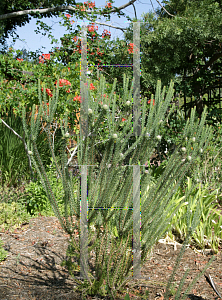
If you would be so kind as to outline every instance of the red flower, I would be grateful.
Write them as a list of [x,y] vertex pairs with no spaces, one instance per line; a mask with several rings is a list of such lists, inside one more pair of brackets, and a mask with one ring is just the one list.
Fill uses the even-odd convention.
[[68,67],[68,71],[70,71],[70,67]]
[[69,14],[64,15],[68,18],[70,18],[72,16]]
[[109,31],[105,29],[104,30],[102,34],[102,38],[107,37],[105,36],[111,37],[111,35],[110,31]]
[[[64,79],[59,79],[59,86],[61,87],[65,85],[67,85],[71,86],[71,84],[68,80]],[[57,80],[56,79],[55,86],[57,84]]]
[[90,86],[90,90],[95,90],[95,87],[91,82]]
[[126,121],[126,119],[122,118],[122,122]]
[[42,54],[43,58],[46,60],[50,60],[50,54]]
[[42,56],[39,56],[39,63],[44,63],[44,58],[43,60]]
[[21,59],[17,58],[18,61],[23,61],[23,59]]
[[102,53],[99,51],[98,52],[99,48],[97,48],[97,54],[101,56],[104,54]]
[[112,6],[112,4],[108,2],[106,7],[111,8]]
[[78,96],[74,97],[73,101],[79,101],[81,104],[81,96]]
[[132,43],[129,44],[129,49],[128,50],[129,54],[133,53],[133,48],[134,44]]
[[76,36],[73,38],[74,42],[78,41],[77,40],[77,37]]
[[[134,52],[132,51],[135,49],[133,49],[135,45],[132,43],[131,44],[130,42],[128,51],[130,54]],[[136,53],[138,50],[139,49],[136,49]]]
[[[151,98],[149,101],[148,99],[148,104],[152,103],[151,102]],[[153,98],[153,106],[155,104],[155,100]]]
[[95,29],[98,30],[98,26],[88,26],[88,28],[89,32],[93,32]]
[[94,8],[95,6],[95,0],[92,4],[92,2],[88,4],[89,8]]
[[47,88],[46,87],[46,92],[48,95],[48,96],[52,97],[53,96],[51,90]]
[[90,2],[86,1],[88,2],[84,2],[84,5],[89,6],[89,8],[91,8],[95,7],[95,0],[94,3]]
[[[46,92],[48,95],[48,96],[52,97],[53,95],[50,89],[46,88]],[[41,90],[43,93],[43,88]],[[47,105],[48,105],[48,104],[47,103]]]

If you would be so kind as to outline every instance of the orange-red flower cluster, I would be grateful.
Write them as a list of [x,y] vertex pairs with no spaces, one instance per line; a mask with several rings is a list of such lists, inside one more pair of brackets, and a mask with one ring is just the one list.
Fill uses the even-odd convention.
[[[73,52],[74,53],[78,51],[81,55],[81,51],[80,46],[81,48],[80,39],[78,42],[78,45],[75,46],[79,49],[74,49]],[[75,40],[73,41],[77,41],[77,37],[72,38]]]
[[95,29],[98,30],[98,26],[92,26],[94,25],[90,26],[88,24],[88,28],[89,32],[93,32]]
[[133,49],[134,45],[135,44],[131,43],[130,42],[128,51],[130,54],[133,53]]
[[111,8],[112,6],[112,4],[108,2],[106,6],[107,8]]
[[95,90],[95,87],[91,82],[90,86],[90,90]]
[[[71,86],[71,84],[68,80],[64,79],[59,79],[59,86],[61,87],[65,85],[67,85]],[[57,79],[55,83],[56,85],[57,83]]]
[[99,51],[99,48],[97,48],[97,54],[101,56],[104,54]]
[[105,29],[104,30],[102,34],[102,38],[106,37],[107,35],[110,39],[111,35],[110,31],[109,31]]
[[[46,92],[48,95],[48,96],[52,97],[53,95],[50,89],[46,88]],[[41,90],[43,91],[43,87]]]
[[17,58],[18,61],[23,61],[23,59],[21,59]]
[[[64,79],[59,79],[59,86],[62,87],[65,85],[66,86],[67,85],[71,86],[71,84],[68,80]],[[65,92],[70,93],[70,89],[69,89]],[[57,84],[57,80],[56,79],[55,86]]]
[[42,56],[39,56],[39,63],[44,63],[45,60],[50,60],[50,54],[42,54]]
[[[151,102],[151,98],[149,101],[148,99],[148,104],[152,103]],[[153,106],[155,104],[155,100],[153,100]]]
[[95,6],[95,0],[93,3],[88,1],[83,3],[85,4],[84,5],[89,7],[90,8],[94,8]]
[[77,8],[81,8],[81,11],[85,11],[85,7],[84,6],[76,5]]
[[65,15],[68,19],[72,16],[70,14],[65,14]]
[[78,96],[74,97],[73,101],[79,101],[81,104],[81,96]]

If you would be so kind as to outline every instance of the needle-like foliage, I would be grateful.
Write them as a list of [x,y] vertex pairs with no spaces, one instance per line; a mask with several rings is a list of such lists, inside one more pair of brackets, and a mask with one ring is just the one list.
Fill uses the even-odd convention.
[[[204,125],[206,117],[206,107],[200,121],[195,122],[195,108],[192,112],[183,132],[183,137],[176,147],[162,175],[154,182],[144,165],[161,139],[160,130],[169,115],[167,111],[173,96],[173,83],[171,82],[167,94],[165,86],[162,90],[160,81],[158,82],[155,97],[155,105],[150,106],[148,117],[146,120],[146,106],[143,102],[142,108],[141,133],[132,145],[128,147],[129,142],[132,137],[132,114],[129,114],[122,131],[118,131],[118,122],[115,121],[116,109],[115,81],[108,99],[104,100],[102,105],[98,103],[102,98],[105,88],[105,80],[102,76],[96,102],[90,97],[88,103],[88,116],[89,132],[86,137],[77,137],[78,150],[77,155],[80,168],[87,164],[88,176],[88,207],[92,209],[88,210],[88,227],[89,233],[88,246],[90,274],[86,274],[87,280],[83,281],[78,276],[78,267],[80,263],[80,240],[75,238],[75,231],[80,232],[80,216],[81,184],[79,180],[76,187],[73,180],[68,171],[66,147],[69,136],[67,125],[67,116],[64,116],[64,125],[61,120],[61,128],[63,136],[63,146],[61,158],[61,168],[56,160],[50,135],[50,125],[53,119],[59,97],[57,86],[55,95],[49,103],[49,112],[47,116],[47,107],[42,102],[39,83],[39,94],[40,108],[36,121],[34,120],[35,108],[33,106],[31,126],[28,130],[24,117],[25,111],[23,113],[23,124],[32,159],[56,216],[59,220],[63,228],[70,236],[70,243],[67,253],[68,259],[66,263],[73,274],[80,290],[84,293],[109,295],[115,298],[115,294],[131,278],[132,264],[132,246],[131,242],[133,223],[132,211],[133,203],[133,165],[140,165],[141,204],[141,262],[143,263],[156,242],[164,233],[173,216],[186,197],[175,207],[172,198],[183,179],[188,169],[194,166],[195,159],[203,154],[212,135],[212,129]],[[57,172],[62,180],[64,192],[64,216],[60,211],[48,179],[36,145],[36,136],[40,122],[41,113],[44,121],[48,123],[46,129],[49,145]],[[98,138],[97,131],[104,119],[108,121],[109,135],[100,165],[93,167],[96,163],[94,146]],[[132,109],[131,103],[132,85],[128,92],[128,81],[124,76],[124,94],[121,105],[131,102],[127,109]],[[130,156],[129,166],[123,165],[125,158]],[[195,219],[192,225],[194,230],[197,223]]]

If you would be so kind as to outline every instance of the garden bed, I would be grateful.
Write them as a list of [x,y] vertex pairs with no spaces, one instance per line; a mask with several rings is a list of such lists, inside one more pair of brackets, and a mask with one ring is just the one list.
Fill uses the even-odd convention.
[[[37,299],[41,300],[52,299],[81,299],[81,294],[77,292],[73,291],[75,284],[66,267],[61,267],[60,264],[66,257],[66,250],[68,246],[68,237],[61,227],[57,217],[40,217],[31,219],[28,224],[24,224],[13,232],[8,231],[0,233],[0,237],[8,251],[8,257],[0,265],[1,279],[0,292],[2,300],[11,299]],[[164,289],[172,271],[173,267],[181,246],[174,247],[173,245],[168,245],[157,243],[151,255],[147,260],[141,270],[141,272],[145,279],[131,281],[122,293],[118,293],[116,299],[123,299],[128,291],[131,299],[163,299]],[[176,287],[185,271],[188,267],[190,270],[184,285],[189,284],[211,258],[212,254],[199,254],[188,248],[185,252],[177,272],[175,280]],[[186,299],[215,299],[216,294],[207,282],[204,276],[202,276],[192,290]],[[220,251],[214,261],[208,270],[219,290],[222,291],[222,268],[221,270],[222,256]],[[85,299],[110,299],[107,297],[89,296]],[[149,291],[149,295],[145,296],[145,291]]]

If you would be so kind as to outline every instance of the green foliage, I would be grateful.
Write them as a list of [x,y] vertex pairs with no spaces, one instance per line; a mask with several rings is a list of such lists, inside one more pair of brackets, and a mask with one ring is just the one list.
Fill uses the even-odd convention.
[[[220,136],[221,129],[219,125],[217,128],[213,126],[214,134],[212,140],[208,144],[206,149],[206,153],[203,155],[203,159],[197,159],[196,164],[195,170],[190,170],[187,174],[187,176],[191,177],[196,183],[200,182],[207,187],[209,194],[213,190],[218,190],[218,194],[217,198],[218,202],[221,202],[222,186],[222,164],[221,157],[222,153],[221,140],[221,134]],[[195,171],[197,175],[194,175]]]
[[1,231],[5,231],[8,230],[12,231],[15,229],[20,227],[20,225],[29,221],[31,217],[25,210],[23,205],[19,204],[21,203],[12,202],[11,204],[4,203],[0,203],[0,225]]
[[[9,182],[10,185],[15,185],[18,178],[27,173],[27,163],[25,159],[24,159],[26,155],[22,141],[18,139],[18,137],[2,123],[0,125],[0,161],[1,179],[1,183],[3,186],[5,182]],[[15,117],[12,110],[8,112],[8,116],[2,117],[5,122],[19,134],[22,135],[21,120]]]
[[[62,65],[56,62],[56,56],[52,53],[49,60],[45,60],[43,64],[39,62],[39,58],[31,61],[17,61],[16,58],[20,57],[13,48],[7,52],[9,53],[0,56],[1,79],[0,90],[0,103],[2,111],[6,111],[6,108],[13,107],[16,114],[20,114],[23,106],[24,106],[31,110],[32,105],[34,104],[38,105],[38,79],[40,79],[43,90],[42,93],[44,94],[46,88],[47,88],[53,91],[53,88],[57,79],[64,79],[64,78],[72,83],[70,91],[66,86],[60,86],[60,100],[57,109],[57,118],[61,117],[67,109],[69,111],[75,111],[79,109],[79,103],[72,100],[79,88],[79,61],[76,66],[76,62],[71,66],[69,70]],[[45,93],[44,99],[45,103],[49,102],[50,96]],[[31,71],[31,74],[22,74],[22,71],[29,72]]]
[[3,248],[4,243],[3,243],[1,239],[0,240],[0,262],[4,261],[7,257],[8,252]]
[[[7,113],[7,115],[2,112],[1,117],[7,125],[15,131],[13,132],[1,121],[0,128],[0,159],[1,181],[2,186],[6,183],[10,186],[16,186],[21,184],[21,177],[24,180],[28,180],[31,176],[29,167],[28,163],[28,159],[23,142],[16,136],[14,132],[18,134],[23,138],[24,132],[20,122],[22,122],[21,117],[15,115],[12,107],[10,107]],[[50,163],[49,150],[47,144],[46,135],[44,131],[41,134],[39,130],[37,142],[39,148],[42,160],[45,165]],[[55,137],[57,137],[57,141],[54,145],[54,148],[56,155],[59,155],[59,148],[62,146],[58,139],[61,134],[60,129],[55,132]]]
[[[217,204],[216,201],[218,191],[216,190],[210,193],[209,192],[206,185],[201,188],[201,184],[192,189],[192,179],[187,177],[187,186],[184,193],[180,188],[178,197],[184,196],[186,200],[173,217],[172,221],[172,225],[168,226],[168,235],[172,238],[174,234],[179,241],[184,241],[187,236],[189,228],[190,228],[197,210],[201,210],[200,211],[199,225],[196,226],[196,231],[191,235],[192,239],[192,246],[202,249],[204,249],[209,246],[214,252],[218,252],[218,247],[222,237],[222,228],[220,227],[222,223],[222,219],[219,212],[216,209]],[[213,227],[214,228],[214,235],[213,232]]]
[[[46,193],[42,185],[40,180],[33,182],[32,181],[28,184],[26,185],[25,190],[25,196],[21,198],[22,203],[25,204],[27,212],[32,216],[33,215],[39,212],[42,215],[54,215],[49,201]],[[51,165],[46,167],[50,170],[47,172],[47,176],[49,180],[52,190],[57,200],[59,208],[63,211],[64,203],[63,204],[64,192],[62,186],[61,180],[60,178],[56,178],[56,171],[55,166]]]
[[[141,19],[141,86],[141,94],[148,97],[154,91],[157,80],[161,80],[164,85],[168,85],[171,79],[175,82],[175,92],[179,93],[182,92],[189,96],[193,95],[198,99],[206,93],[212,88],[216,87],[220,84],[219,77],[221,73],[222,62],[221,57],[221,41],[222,11],[221,2],[212,0],[194,1],[177,1],[171,0],[164,1],[165,7],[174,17],[170,16],[161,8],[154,13],[145,13]],[[133,36],[132,25],[131,23],[125,35],[125,42],[133,42]]]

